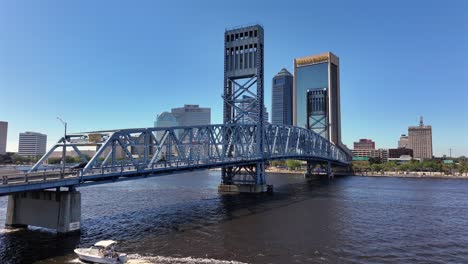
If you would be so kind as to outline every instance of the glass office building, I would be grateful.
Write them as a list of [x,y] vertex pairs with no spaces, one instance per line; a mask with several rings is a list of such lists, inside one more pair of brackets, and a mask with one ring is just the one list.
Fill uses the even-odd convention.
[[272,116],[272,124],[285,125],[293,125],[293,76],[290,72],[283,68],[280,72],[273,77],[272,84],[272,106],[271,110]]
[[293,117],[295,125],[313,130],[337,145],[341,144],[340,96],[339,75],[339,58],[330,52],[322,54],[294,59],[294,81],[293,96],[294,112]]

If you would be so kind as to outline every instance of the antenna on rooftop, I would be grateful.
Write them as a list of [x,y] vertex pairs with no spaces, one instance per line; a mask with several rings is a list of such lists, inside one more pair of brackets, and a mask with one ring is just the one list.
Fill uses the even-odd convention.
[[420,116],[420,124],[419,124],[421,127],[424,126],[423,120],[423,116]]

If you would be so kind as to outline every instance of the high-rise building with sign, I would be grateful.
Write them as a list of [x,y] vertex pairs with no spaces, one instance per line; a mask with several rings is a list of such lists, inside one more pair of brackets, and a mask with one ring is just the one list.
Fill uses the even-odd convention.
[[293,121],[294,125],[306,128],[313,130],[336,145],[343,146],[341,142],[340,92],[339,69],[339,58],[329,51],[322,54],[294,59],[294,76],[293,99]]

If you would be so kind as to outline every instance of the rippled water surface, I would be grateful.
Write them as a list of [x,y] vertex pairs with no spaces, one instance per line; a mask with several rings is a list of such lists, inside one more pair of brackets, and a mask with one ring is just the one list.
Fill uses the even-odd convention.
[[[130,254],[130,263],[362,263],[468,263],[468,181],[459,180],[353,177],[338,178],[330,182],[306,180],[300,175],[274,174],[268,175],[268,182],[275,185],[275,195],[221,195],[216,191],[221,178],[219,172],[204,171],[82,188],[82,231],[80,235],[59,236],[47,230],[36,228],[12,231],[0,229],[0,263],[79,263],[72,250],[77,247],[87,247],[97,240],[108,239],[118,240],[121,251]],[[7,197],[0,197],[0,226],[4,225]]]

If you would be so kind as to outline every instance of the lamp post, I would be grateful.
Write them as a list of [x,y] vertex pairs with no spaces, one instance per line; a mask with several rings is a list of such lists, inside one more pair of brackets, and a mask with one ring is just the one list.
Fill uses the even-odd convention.
[[66,122],[62,119],[59,117],[56,118],[64,125],[64,134],[63,143],[62,160],[62,178],[65,171],[66,153],[66,140],[67,126],[67,122]]

